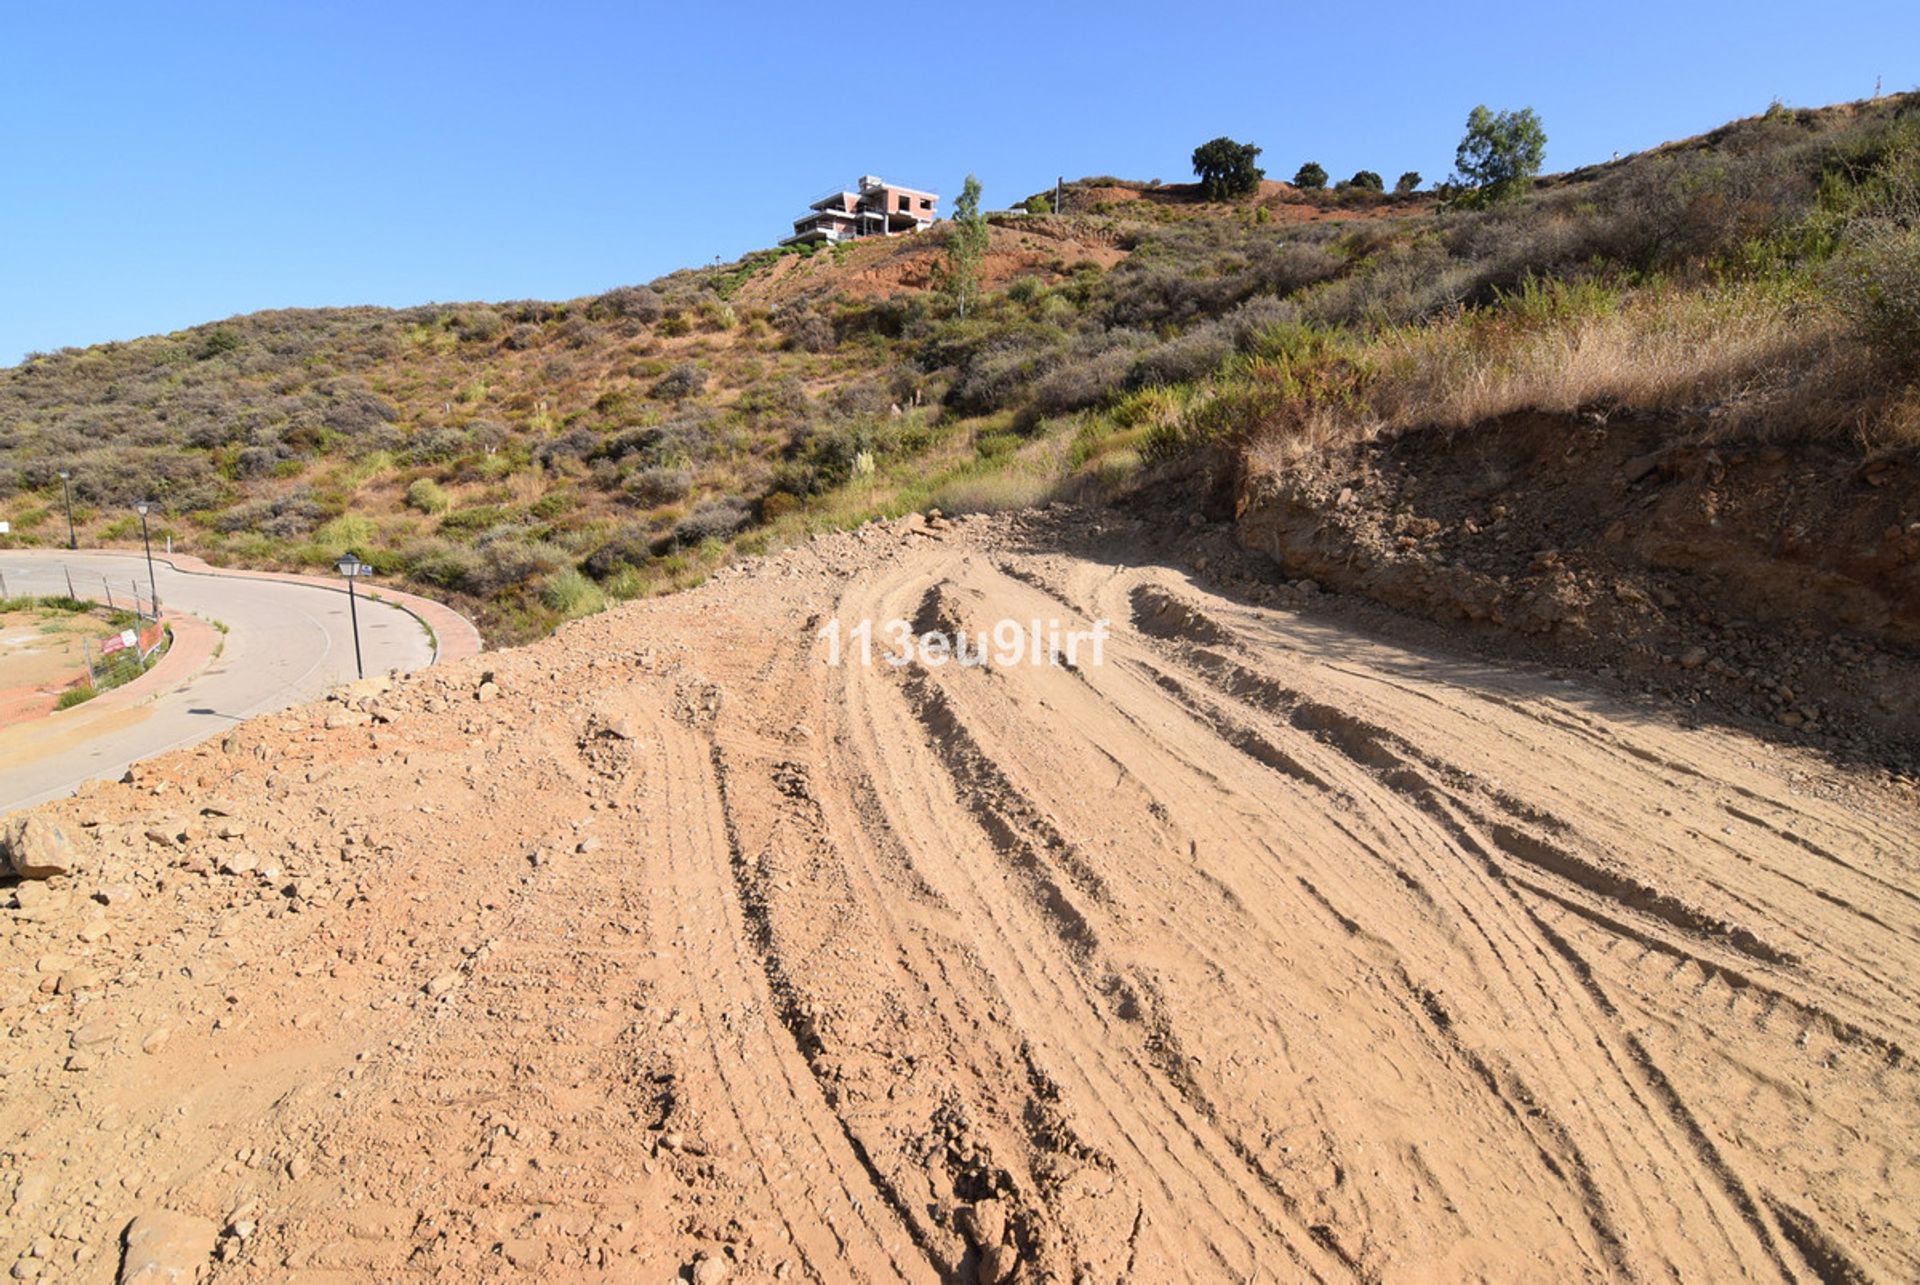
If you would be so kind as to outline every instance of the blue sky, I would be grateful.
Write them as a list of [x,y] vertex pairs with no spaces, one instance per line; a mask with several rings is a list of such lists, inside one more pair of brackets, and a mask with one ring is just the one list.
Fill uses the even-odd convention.
[[578,296],[772,244],[809,197],[867,171],[953,193],[968,170],[983,178],[988,206],[1007,206],[1065,173],[1185,180],[1192,147],[1222,132],[1260,143],[1275,178],[1312,157],[1339,178],[1359,168],[1444,175],[1470,107],[1533,105],[1546,122],[1553,170],[1607,158],[1763,110],[1771,99],[1811,106],[1920,84],[1920,6],[1904,3],[1433,4],[1150,3],[742,4],[441,3],[43,4],[14,0],[1,7],[0,365],[33,350],[127,338],[268,307]]

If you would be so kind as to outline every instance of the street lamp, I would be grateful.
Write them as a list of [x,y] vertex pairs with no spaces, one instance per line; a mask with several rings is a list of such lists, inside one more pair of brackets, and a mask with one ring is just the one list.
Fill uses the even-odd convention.
[[356,663],[357,678],[365,678],[357,623],[357,600],[354,586],[356,578],[373,574],[373,568],[350,550],[336,562],[337,571],[347,580],[349,594]]
[[146,562],[149,573],[150,591],[150,601],[154,620],[159,620],[160,608],[152,560],[147,518],[151,508],[151,501],[143,500],[136,503],[135,508],[141,519],[141,525]]
[[72,511],[70,481],[72,475],[70,470],[62,469],[57,473],[63,484],[63,493],[67,522],[69,529],[69,550],[77,549]]

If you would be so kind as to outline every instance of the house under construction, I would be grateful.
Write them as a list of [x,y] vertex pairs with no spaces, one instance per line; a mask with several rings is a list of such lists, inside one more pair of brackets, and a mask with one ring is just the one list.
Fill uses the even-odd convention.
[[782,246],[815,243],[834,243],[869,236],[893,235],[921,230],[935,221],[938,198],[936,193],[903,187],[871,175],[861,177],[856,190],[836,190],[812,202],[807,213],[794,221],[794,233],[780,241]]

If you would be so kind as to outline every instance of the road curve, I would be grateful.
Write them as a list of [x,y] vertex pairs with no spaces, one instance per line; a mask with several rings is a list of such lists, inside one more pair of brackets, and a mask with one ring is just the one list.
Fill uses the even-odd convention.
[[[226,626],[217,657],[163,684],[130,708],[106,699],[0,731],[0,813],[70,793],[87,780],[115,777],[134,761],[214,735],[249,717],[311,700],[356,674],[348,599],[338,587],[188,569],[156,556],[153,574],[165,614],[187,613]],[[11,594],[65,594],[70,572],[73,588],[82,596],[127,602],[137,586],[143,601],[148,593],[147,565],[138,553],[10,551],[0,554],[0,571]],[[399,607],[361,595],[358,605],[360,638],[367,674],[418,669],[434,662],[435,645],[420,621]]]

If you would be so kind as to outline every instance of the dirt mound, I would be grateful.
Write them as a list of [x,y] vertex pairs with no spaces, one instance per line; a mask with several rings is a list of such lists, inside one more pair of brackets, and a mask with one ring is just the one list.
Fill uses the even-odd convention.
[[1620,420],[1523,414],[1471,430],[1413,432],[1300,461],[1254,461],[1236,500],[1242,542],[1277,559],[1285,573],[1440,619],[1539,636],[1566,657],[1617,669],[1738,717],[1761,720],[1809,740],[1913,769],[1920,760],[1920,463],[1913,452],[1867,459],[1841,447],[1706,443],[1664,417]]
[[[1074,1279],[1870,1275],[1920,1272],[1915,1193],[1920,885],[1913,801],[1798,751],[1679,724],[1650,707],[1536,672],[1359,632],[1315,595],[1251,578],[1219,528],[1196,533],[1213,580],[1185,571],[1128,520],[1059,510],[1025,517],[874,525],[726,572],[701,590],[588,618],[551,638],[256,723],[48,810],[74,839],[77,875],[18,886],[0,949],[0,1142],[12,1205],[0,1247],[28,1274],[109,1275],[129,1224],[218,1226],[215,1275],[276,1280],[291,1271],[783,1279]],[[1026,663],[890,662],[892,619],[975,637],[1016,621]],[[1069,659],[1056,633],[1111,622],[1104,653]],[[871,665],[852,654],[859,621],[873,623]]]

